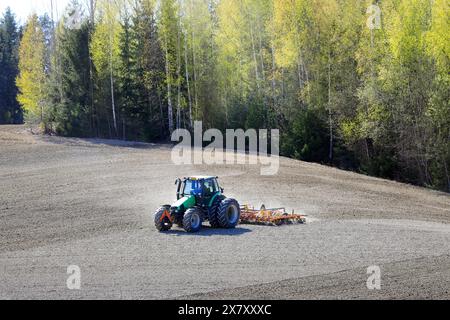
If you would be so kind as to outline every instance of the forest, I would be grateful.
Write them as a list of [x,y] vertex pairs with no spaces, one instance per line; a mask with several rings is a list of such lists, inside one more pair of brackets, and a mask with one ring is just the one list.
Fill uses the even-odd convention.
[[179,128],[192,130],[194,121],[203,121],[204,128],[231,129],[279,129],[281,134],[281,155],[450,192],[450,4],[447,0],[99,0],[73,0],[63,16],[30,14],[25,24],[19,25],[13,12],[7,8],[0,19],[0,124],[27,124],[43,133],[75,137],[93,137],[154,142],[170,141],[171,132]]

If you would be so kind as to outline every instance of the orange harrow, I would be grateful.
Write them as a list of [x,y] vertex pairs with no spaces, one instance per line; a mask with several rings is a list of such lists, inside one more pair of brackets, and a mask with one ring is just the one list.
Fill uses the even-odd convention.
[[262,206],[260,210],[251,209],[246,205],[241,207],[241,223],[244,224],[265,225],[270,226],[276,226],[296,224],[305,224],[306,220],[305,216],[293,213],[289,215],[284,208],[270,209],[266,209],[264,205]]

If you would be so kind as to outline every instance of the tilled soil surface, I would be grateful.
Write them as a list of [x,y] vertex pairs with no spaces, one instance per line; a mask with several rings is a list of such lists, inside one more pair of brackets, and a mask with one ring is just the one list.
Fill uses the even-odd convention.
[[[450,195],[317,165],[281,158],[279,174],[274,176],[261,176],[259,166],[247,165],[199,166],[175,166],[171,160],[170,146],[111,141],[32,136],[21,126],[2,126],[0,130],[0,299],[7,299],[256,299],[450,299]],[[308,223],[304,225],[273,227],[243,225],[234,230],[216,230],[206,227],[198,234],[188,234],[176,228],[165,234],[158,233],[153,226],[152,214],[160,205],[173,202],[175,195],[174,178],[195,174],[219,176],[226,194],[239,200],[241,204],[272,207],[282,206],[308,215]],[[67,289],[67,267],[75,264],[81,268],[81,290]],[[381,290],[367,290],[368,266],[379,266],[381,270]]]

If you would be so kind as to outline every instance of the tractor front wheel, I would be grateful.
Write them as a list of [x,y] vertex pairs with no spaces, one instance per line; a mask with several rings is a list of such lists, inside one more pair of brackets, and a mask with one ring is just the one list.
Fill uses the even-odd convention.
[[238,202],[234,199],[227,198],[221,202],[218,212],[218,218],[221,228],[231,229],[235,228],[238,224],[240,220],[240,206]]
[[183,226],[186,231],[186,232],[193,233],[200,231],[200,230],[202,226],[202,215],[199,209],[195,208],[190,208],[192,209],[187,210],[185,214],[184,215],[183,222]]
[[166,207],[162,207],[157,210],[154,215],[154,221],[156,229],[161,232],[169,231],[172,228],[173,224],[170,218],[170,206],[168,209],[166,205]]

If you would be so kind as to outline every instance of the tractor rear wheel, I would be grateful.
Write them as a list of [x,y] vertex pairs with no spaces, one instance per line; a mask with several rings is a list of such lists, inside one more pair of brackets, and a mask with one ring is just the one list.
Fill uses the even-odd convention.
[[169,217],[170,217],[170,205],[169,208],[166,206],[160,208],[155,212],[154,217],[154,221],[156,229],[161,232],[168,231],[172,228],[173,224]]
[[221,228],[231,229],[235,228],[238,224],[240,219],[240,205],[235,199],[227,198],[221,202],[218,212],[218,218]]
[[214,201],[210,208],[209,207],[208,214],[209,218],[209,222],[212,228],[219,228],[222,226],[221,225],[218,218],[218,213],[221,203],[222,199],[219,197],[217,197]]
[[188,210],[187,210],[185,214],[184,215],[183,222],[183,226],[186,231],[186,232],[193,233],[200,231],[203,222],[202,215],[201,211],[197,208],[192,208]]

